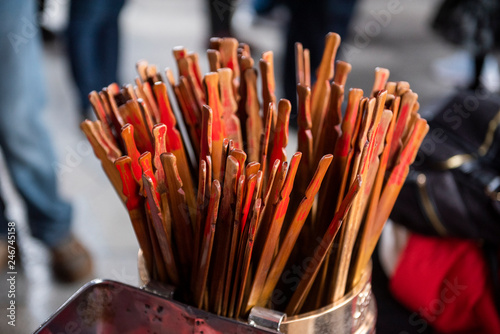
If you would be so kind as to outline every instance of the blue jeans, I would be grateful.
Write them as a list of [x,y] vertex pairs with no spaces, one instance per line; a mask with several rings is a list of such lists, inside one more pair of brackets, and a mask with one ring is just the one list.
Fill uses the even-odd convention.
[[[57,181],[53,163],[56,161],[48,132],[42,120],[45,97],[42,67],[42,51],[39,29],[35,16],[35,0],[0,0],[0,146],[4,154],[7,166],[15,186],[26,204],[27,214],[31,234],[49,247],[55,246],[70,234],[71,206],[60,198],[57,189]],[[1,233],[5,234],[7,229],[5,218],[1,220]]]
[[112,83],[117,81],[118,58],[119,48],[119,37],[118,22],[119,14],[124,4],[124,0],[71,0],[69,22],[67,30],[67,44],[73,77],[78,89],[81,110],[85,114],[90,106],[88,95],[93,89],[98,91]]

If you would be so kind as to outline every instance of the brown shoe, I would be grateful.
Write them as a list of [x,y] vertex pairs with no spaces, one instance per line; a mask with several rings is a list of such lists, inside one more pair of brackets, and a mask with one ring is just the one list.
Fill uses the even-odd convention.
[[62,282],[70,283],[82,280],[92,273],[92,261],[89,251],[72,235],[71,235],[58,246],[51,249],[52,259],[52,269],[55,277]]

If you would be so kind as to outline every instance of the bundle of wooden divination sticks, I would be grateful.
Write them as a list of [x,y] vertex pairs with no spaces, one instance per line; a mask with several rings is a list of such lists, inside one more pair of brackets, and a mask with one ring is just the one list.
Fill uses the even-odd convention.
[[207,52],[210,72],[202,76],[197,55],[180,46],[173,49],[179,75],[177,81],[169,68],[160,74],[155,66],[143,61],[137,63],[138,77],[133,85],[119,86],[115,83],[89,96],[98,120],[93,122],[86,119],[81,125],[105,171],[128,210],[151,279],[177,286],[177,299],[220,315],[243,319],[253,306],[267,306],[292,315],[332,303],[340,298],[359,281],[405,179],[428,127],[418,114],[419,105],[407,82],[388,82],[389,71],[380,67],[375,70],[375,81],[369,97],[364,97],[361,89],[351,88],[347,94],[347,106],[343,114],[344,86],[352,65],[341,61],[333,62],[341,39],[336,33],[326,35],[326,44],[315,84],[311,87],[309,51],[296,43],[296,59],[298,110],[298,152],[291,157],[286,154],[291,103],[287,100],[276,101],[272,51],[263,53],[259,63],[262,86],[261,101],[258,96],[257,73],[248,45],[237,42],[234,38],[212,38]]

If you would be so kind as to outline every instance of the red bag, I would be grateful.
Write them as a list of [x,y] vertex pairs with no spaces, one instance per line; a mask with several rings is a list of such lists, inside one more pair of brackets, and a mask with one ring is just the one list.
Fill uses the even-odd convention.
[[[394,296],[404,305],[415,312],[409,319],[409,323],[419,330],[424,330],[427,326],[426,321],[440,333],[500,333],[500,319],[494,304],[493,293],[489,279],[489,269],[484,258],[481,248],[475,241],[432,237],[413,234],[409,239],[407,245],[400,258],[395,272],[390,281],[390,288]],[[418,319],[417,313],[424,319]]]

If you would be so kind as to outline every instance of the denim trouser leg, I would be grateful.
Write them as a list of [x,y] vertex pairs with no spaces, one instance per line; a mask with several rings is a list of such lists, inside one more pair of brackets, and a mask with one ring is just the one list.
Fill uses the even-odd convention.
[[71,0],[69,23],[67,30],[67,44],[73,77],[78,89],[82,113],[89,107],[88,94],[93,90],[99,90],[117,80],[119,34],[118,29],[118,17],[125,0]]
[[[3,200],[1,193],[0,196],[0,228],[1,228],[0,232],[0,236],[5,237],[6,235],[7,230],[8,226],[8,220],[6,216],[5,208],[5,204]],[[0,183],[1,185],[1,181]]]
[[[49,246],[54,246],[68,236],[70,229],[71,207],[59,197],[55,172],[53,165],[55,158],[48,132],[43,123],[41,115],[44,105],[44,83],[42,75],[42,54],[39,30],[35,18],[35,1],[1,0],[0,6],[0,145],[4,153],[9,171],[15,185],[26,204],[29,226],[33,236]],[[2,225],[2,233],[6,230]]]
[[342,38],[346,38],[349,23],[354,11],[356,0],[311,0],[307,1],[299,0],[290,0],[286,2],[291,10],[291,19],[288,25],[287,38],[287,43],[285,53],[284,84],[285,82],[285,97],[294,101],[296,96],[295,71],[295,42],[301,42],[304,48],[308,48],[310,52],[312,82],[315,82],[315,72],[321,61],[325,43],[325,37],[328,32],[337,32]]

